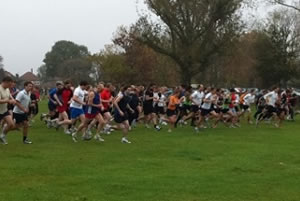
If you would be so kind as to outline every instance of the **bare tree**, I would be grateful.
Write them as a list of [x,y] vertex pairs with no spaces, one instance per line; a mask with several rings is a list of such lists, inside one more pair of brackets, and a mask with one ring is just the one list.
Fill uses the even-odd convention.
[[300,8],[299,5],[300,1],[299,0],[295,1],[296,0],[291,1],[293,0],[268,0],[272,2],[270,3],[276,4],[289,8],[293,9],[299,12],[300,12]]

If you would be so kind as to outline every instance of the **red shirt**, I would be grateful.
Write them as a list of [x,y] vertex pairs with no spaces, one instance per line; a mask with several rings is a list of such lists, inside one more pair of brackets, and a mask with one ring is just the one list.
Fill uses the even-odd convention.
[[71,89],[64,89],[62,93],[62,98],[63,104],[64,106],[68,106],[69,105],[68,103],[71,99],[73,95],[73,93]]
[[231,97],[231,105],[230,103],[229,108],[234,108],[235,107],[234,102],[235,104],[236,98],[237,98],[235,94],[232,94]]
[[33,93],[36,95],[37,100],[40,100],[40,93],[37,91]]
[[[100,95],[102,100],[106,100],[106,101],[110,100],[112,96],[110,90],[106,89],[103,89],[103,90]],[[102,102],[102,104],[105,110],[109,109],[110,105],[110,103]]]

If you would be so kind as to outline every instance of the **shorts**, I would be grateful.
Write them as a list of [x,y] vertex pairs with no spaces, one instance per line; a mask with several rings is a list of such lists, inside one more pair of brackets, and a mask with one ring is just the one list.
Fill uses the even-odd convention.
[[234,107],[236,112],[239,112],[240,110],[238,106],[236,106]]
[[72,108],[71,106],[70,110],[71,114],[71,119],[76,119],[82,115],[84,115],[84,110],[82,109],[76,108]]
[[228,107],[227,109],[223,109],[220,111],[224,114],[228,113],[229,111]]
[[67,112],[68,110],[68,105],[64,105],[62,106],[58,106],[57,109],[59,113]]
[[48,107],[49,111],[54,112],[52,111],[56,111],[57,105],[50,103],[48,103]]
[[20,124],[26,122],[24,121],[28,121],[28,115],[24,113],[22,114],[17,113],[13,113],[13,119],[15,119],[16,124]]
[[218,114],[219,114],[223,111],[222,110],[221,108],[214,108],[214,110],[212,111],[214,111]]
[[174,116],[178,115],[177,114],[176,110],[173,110],[167,109],[167,116],[169,117]]
[[251,108],[247,105],[244,105],[244,103],[241,107],[243,111],[246,111],[250,109]]
[[7,110],[5,113],[1,114],[0,115],[0,121],[7,116],[11,115],[10,114]]
[[85,116],[87,119],[93,119],[99,114],[92,114],[86,113]]
[[162,107],[156,106],[155,108],[155,112],[156,114],[160,114],[164,115],[165,113],[164,107]]
[[154,109],[152,105],[144,105],[144,109],[143,107],[144,111],[144,115],[149,115],[153,113],[154,113]]
[[209,109],[203,109],[202,107],[201,112],[201,116],[205,117],[206,116],[209,114],[210,114],[211,110]]
[[198,105],[192,105],[191,108],[191,112],[195,113],[199,112],[200,109]]
[[8,111],[12,111],[14,107],[14,105],[10,104],[8,104],[7,107]]
[[234,115],[238,114],[237,113],[236,108],[234,107],[232,108],[230,108],[229,111]]
[[124,116],[121,116],[118,110],[115,110],[114,115],[114,119],[116,123],[123,123],[125,121],[129,120],[128,115],[128,113],[127,112],[123,112],[124,114]]
[[110,113],[109,109],[103,109],[105,110],[101,110],[100,112],[103,116],[105,113]]
[[267,112],[270,114],[274,113],[278,113],[278,110],[274,107],[269,105],[268,107],[267,105]]

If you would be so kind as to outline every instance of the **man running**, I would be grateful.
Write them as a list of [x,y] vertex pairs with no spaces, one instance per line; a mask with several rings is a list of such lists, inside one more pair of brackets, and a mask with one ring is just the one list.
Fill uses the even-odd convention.
[[16,99],[16,103],[13,112],[13,117],[15,121],[16,125],[16,129],[23,127],[23,143],[26,144],[32,144],[32,142],[27,138],[28,134],[29,123],[28,119],[29,107],[31,103],[31,93],[33,86],[32,82],[25,82],[24,85],[24,90],[20,91],[17,96]]
[[[80,124],[77,130],[78,131],[73,132],[72,135],[72,140],[75,142],[77,142],[77,133],[83,130],[85,126],[85,116],[83,108],[83,106],[87,104],[84,102],[85,94],[84,89],[85,91],[88,87],[88,82],[84,81],[81,81],[78,87],[75,89],[70,107],[72,124],[74,124],[77,119],[81,120],[80,121]],[[83,133],[83,137],[85,134],[86,133]]]
[[16,102],[11,95],[10,91],[11,85],[12,87],[13,79],[10,77],[4,77],[0,86],[0,121],[3,120],[5,124],[0,135],[0,142],[5,145],[7,145],[8,144],[6,138],[7,133],[14,128],[14,122],[12,118],[12,116],[8,110],[8,104],[13,105],[16,103]]

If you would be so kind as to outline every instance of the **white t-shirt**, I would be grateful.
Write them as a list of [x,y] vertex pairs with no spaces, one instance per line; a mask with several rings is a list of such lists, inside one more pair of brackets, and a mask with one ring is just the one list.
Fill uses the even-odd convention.
[[[208,110],[211,109],[211,104],[213,103],[209,102],[204,102],[201,108]],[[208,93],[205,97],[204,99],[207,99],[211,101],[212,97],[212,93]]]
[[240,99],[240,98],[239,94],[235,94],[236,98],[234,103],[237,104],[239,103]]
[[[10,92],[9,88],[4,89],[0,83],[0,99],[3,100],[9,100],[10,98]],[[8,111],[7,106],[8,104],[6,103],[2,103],[4,104],[0,104],[0,114],[3,114]]]
[[[28,109],[29,109],[29,108],[31,101],[31,93],[26,91],[25,89],[23,90],[17,94],[16,101],[20,102],[20,104],[24,107],[22,108]],[[18,106],[15,106],[13,110],[13,113],[22,114],[24,114],[24,110],[23,112]]]
[[196,105],[201,106],[203,99],[205,95],[204,92],[201,92],[197,90],[191,95],[192,101],[192,105]]
[[244,96],[243,100],[244,98],[244,105],[245,105],[249,106],[255,102],[255,95],[253,95],[250,93],[248,94],[245,96]]
[[154,99],[157,100],[159,100],[159,96],[157,92],[154,92],[153,95],[153,99],[154,97],[153,102],[153,106],[155,106],[157,103],[157,101],[154,101]]
[[160,107],[164,107],[166,104],[166,99],[165,95],[161,94],[161,97],[159,98],[158,105]]
[[[79,87],[77,87],[74,92],[74,96],[77,96],[78,97],[80,101],[84,102],[85,93],[84,90],[83,90]],[[72,103],[71,101],[70,107],[80,109],[84,108],[83,107],[83,105],[76,102],[72,99]]]
[[266,99],[267,105],[275,107],[276,102],[278,99],[278,94],[274,91],[267,93],[264,97],[265,101]]

